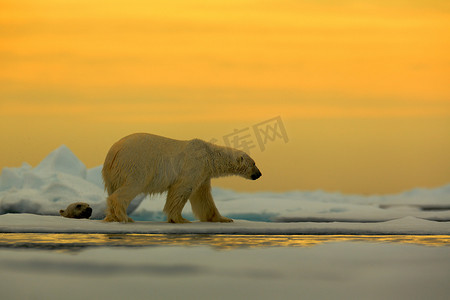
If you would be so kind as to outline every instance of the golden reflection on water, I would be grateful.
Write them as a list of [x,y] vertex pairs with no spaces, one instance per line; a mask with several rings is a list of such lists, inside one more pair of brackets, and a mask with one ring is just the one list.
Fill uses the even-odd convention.
[[360,242],[383,243],[410,244],[429,246],[450,246],[450,235],[428,235],[424,236],[410,235],[219,235],[197,234],[60,234],[24,233],[1,233],[0,238],[0,248],[38,248],[59,250],[68,249],[77,249],[95,246],[124,246],[128,247],[139,246],[208,246],[217,249],[257,248],[272,247],[310,247],[331,242]]

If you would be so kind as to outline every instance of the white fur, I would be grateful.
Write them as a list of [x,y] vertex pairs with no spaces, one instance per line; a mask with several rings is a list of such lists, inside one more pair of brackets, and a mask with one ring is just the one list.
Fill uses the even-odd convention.
[[181,216],[182,209],[189,199],[194,213],[200,221],[225,222],[232,222],[231,219],[221,216],[214,203],[211,193],[210,178],[231,175],[239,175],[248,179],[255,179],[262,175],[253,160],[241,150],[218,146],[198,139],[186,141],[176,140],[146,133],[136,133],[123,138],[114,144],[109,151],[104,162],[102,173],[105,186],[109,196],[107,200],[107,209],[105,221],[132,222],[126,213],[126,209],[134,197],[140,193],[153,194],[168,191],[164,212],[168,215],[168,222],[180,223],[188,221]]

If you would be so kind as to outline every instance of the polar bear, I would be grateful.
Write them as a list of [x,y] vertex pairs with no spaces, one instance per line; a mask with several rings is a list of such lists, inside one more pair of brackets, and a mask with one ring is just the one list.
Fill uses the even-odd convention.
[[69,204],[65,210],[62,209],[59,211],[61,216],[68,218],[84,219],[89,219],[92,213],[92,209],[89,205],[89,204],[82,202],[77,202],[75,203]]
[[105,222],[134,222],[127,216],[126,209],[135,196],[141,193],[150,194],[168,192],[164,210],[168,222],[175,223],[185,223],[190,221],[183,218],[181,213],[187,201],[190,201],[194,215],[201,221],[212,222],[232,222],[231,219],[221,216],[215,205],[211,192],[211,178],[232,175],[239,175],[247,179],[256,180],[262,175],[252,158],[244,152],[236,149],[216,145],[199,139],[187,140],[177,140],[146,133],[136,133],[125,137],[114,144],[108,152],[103,167],[102,174],[108,196]]

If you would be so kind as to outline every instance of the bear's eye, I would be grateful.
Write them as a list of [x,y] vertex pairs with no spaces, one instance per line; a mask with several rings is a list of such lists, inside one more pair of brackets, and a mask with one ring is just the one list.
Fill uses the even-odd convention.
[[82,207],[79,203],[77,206],[76,204],[76,208],[79,209]]

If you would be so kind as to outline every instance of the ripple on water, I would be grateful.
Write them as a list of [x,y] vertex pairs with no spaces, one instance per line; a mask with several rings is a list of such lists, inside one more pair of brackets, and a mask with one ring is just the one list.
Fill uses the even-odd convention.
[[389,243],[411,244],[437,247],[450,245],[450,236],[446,235],[227,235],[195,234],[68,234],[60,233],[56,234],[36,233],[1,233],[0,248],[45,249],[49,250],[78,251],[90,247],[127,247],[160,246],[207,246],[217,249],[255,248],[274,247],[310,247],[329,242],[356,242]]

